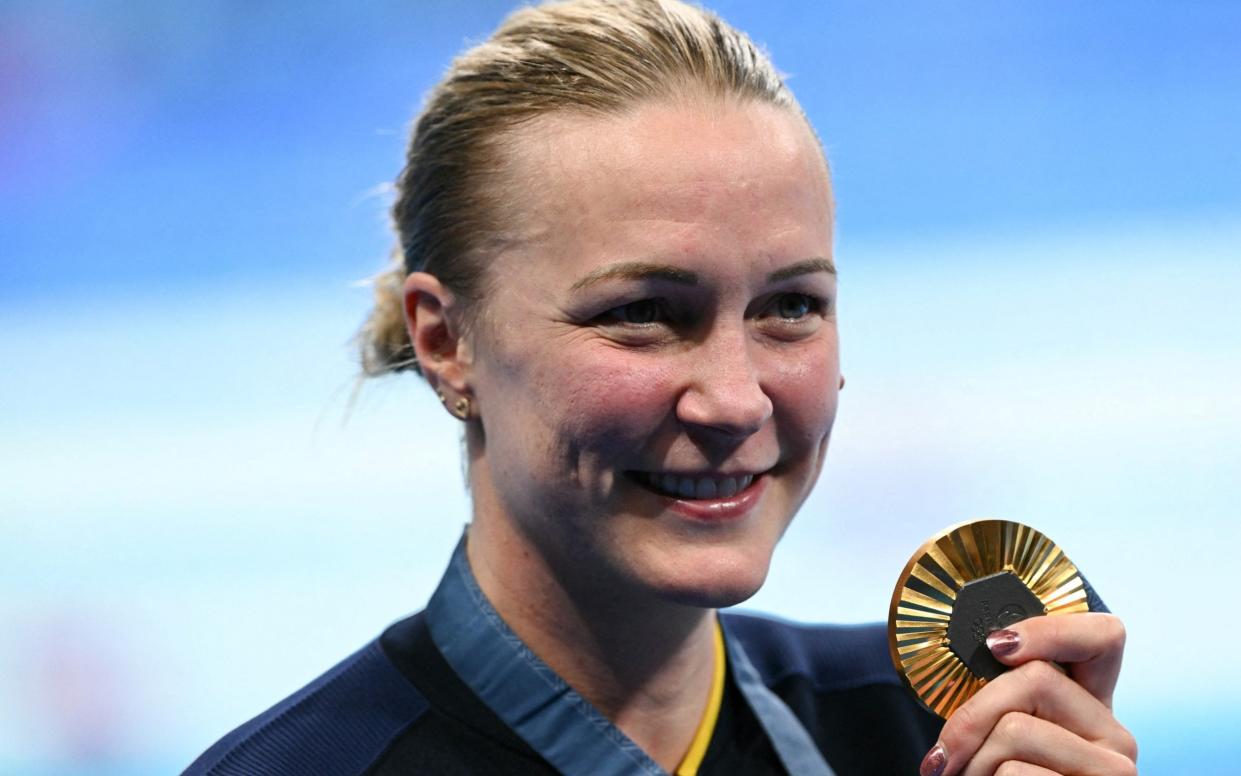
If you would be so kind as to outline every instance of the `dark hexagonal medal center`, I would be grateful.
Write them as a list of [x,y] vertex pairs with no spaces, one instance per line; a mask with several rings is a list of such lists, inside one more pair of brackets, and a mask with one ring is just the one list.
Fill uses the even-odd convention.
[[950,648],[976,676],[991,680],[1007,670],[991,653],[984,643],[988,634],[1030,617],[1046,613],[1042,603],[1012,572],[1003,571],[965,583],[959,592],[954,605],[947,632]]

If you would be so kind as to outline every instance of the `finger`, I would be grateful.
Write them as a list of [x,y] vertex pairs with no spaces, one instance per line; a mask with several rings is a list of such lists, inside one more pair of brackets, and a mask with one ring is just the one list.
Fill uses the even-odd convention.
[[1137,773],[1135,764],[1124,755],[1088,741],[1053,723],[1023,713],[1013,712],[1002,718],[984,744],[962,772],[962,776],[993,776],[1005,762],[1014,761],[1043,768],[1055,773],[1083,776],[1130,776]]
[[951,715],[941,731],[939,742],[945,753],[946,773],[954,773],[975,755],[1004,716],[1014,711],[1042,719],[1070,731],[1088,741],[1101,744],[1115,751],[1136,757],[1136,745],[1131,734],[1120,725],[1105,706],[1081,686],[1045,661],[1035,661],[1015,668],[990,682]]
[[1032,764],[1012,760],[1002,763],[996,770],[994,776],[1061,776],[1054,771]]
[[1125,641],[1125,628],[1118,617],[1102,613],[1081,613],[1068,615],[1033,617],[992,633],[987,638],[988,647],[999,661],[1012,667],[1036,660],[1052,661],[1065,665],[1070,676],[1109,708],[1120,669]]

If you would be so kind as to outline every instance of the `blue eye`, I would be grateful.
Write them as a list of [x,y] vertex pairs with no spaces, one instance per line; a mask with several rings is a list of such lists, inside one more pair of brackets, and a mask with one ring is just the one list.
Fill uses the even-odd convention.
[[802,318],[811,313],[815,308],[815,301],[807,295],[796,293],[787,293],[781,295],[777,300],[775,313],[781,318],[792,320]]

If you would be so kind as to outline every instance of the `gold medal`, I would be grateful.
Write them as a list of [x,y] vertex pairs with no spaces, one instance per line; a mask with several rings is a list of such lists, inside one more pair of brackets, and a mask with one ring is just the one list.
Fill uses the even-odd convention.
[[1089,589],[1076,567],[1052,540],[1026,525],[1005,520],[981,520],[952,526],[924,543],[906,565],[896,585],[889,608],[889,650],[898,673],[927,709],[946,719],[987,682],[1008,669],[992,656],[985,643],[986,635],[1029,617],[1090,611]]

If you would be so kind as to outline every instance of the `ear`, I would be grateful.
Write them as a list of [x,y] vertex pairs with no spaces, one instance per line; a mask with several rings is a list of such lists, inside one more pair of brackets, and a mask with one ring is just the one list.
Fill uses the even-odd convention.
[[839,380],[838,390],[843,390],[845,386],[846,382],[845,376],[841,373]]
[[460,317],[455,298],[435,276],[422,272],[408,274],[404,284],[404,308],[406,324],[420,370],[432,388],[443,395],[452,394],[453,399],[470,396],[469,381],[472,352],[464,338],[457,323]]

